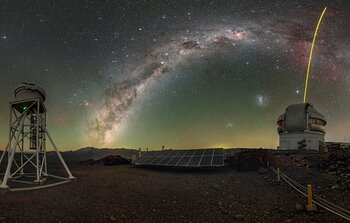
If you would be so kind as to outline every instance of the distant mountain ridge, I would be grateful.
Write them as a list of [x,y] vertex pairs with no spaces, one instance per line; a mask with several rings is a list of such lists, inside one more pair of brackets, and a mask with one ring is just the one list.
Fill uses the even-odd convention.
[[[132,155],[136,155],[138,154],[138,150],[134,149],[118,148],[99,148],[89,147],[85,147],[74,151],[62,151],[60,152],[64,159],[67,161],[71,162],[88,160],[90,159],[97,160],[101,159],[109,155],[118,155],[122,157],[127,159],[131,159]],[[54,153],[56,152],[49,152],[47,153],[48,159],[54,160],[58,159],[56,154]]]

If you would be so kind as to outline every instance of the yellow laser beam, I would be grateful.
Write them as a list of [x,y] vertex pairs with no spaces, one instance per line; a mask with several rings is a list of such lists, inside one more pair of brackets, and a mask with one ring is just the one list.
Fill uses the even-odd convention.
[[322,20],[327,9],[327,6],[326,6],[323,11],[320,17],[319,18],[314,34],[313,40],[312,43],[309,57],[307,70],[306,77],[304,93],[304,100],[303,98],[304,103],[306,102],[306,98],[308,85],[309,76],[311,64],[312,57],[314,46],[318,31],[319,28]]

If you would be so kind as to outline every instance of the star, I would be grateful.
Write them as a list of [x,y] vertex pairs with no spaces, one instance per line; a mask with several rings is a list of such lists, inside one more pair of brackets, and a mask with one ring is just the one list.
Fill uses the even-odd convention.
[[[0,52],[2,53],[0,90],[4,104],[0,113],[0,117],[6,117],[5,102],[13,100],[12,91],[17,82],[26,81],[42,85],[47,91],[46,106],[51,117],[59,116],[64,108],[72,122],[63,129],[57,129],[47,120],[64,148],[68,149],[91,144],[96,146],[116,147],[123,146],[137,148],[146,146],[157,148],[169,142],[173,148],[186,146],[203,147],[219,144],[252,146],[275,148],[278,137],[274,124],[287,105],[301,102],[311,44],[319,10],[322,6],[319,1],[267,1],[263,4],[255,4],[253,0],[241,1],[237,4],[227,0],[218,4],[214,1],[203,1],[189,4],[184,1],[169,1],[165,4],[152,0],[144,4],[139,1],[107,1],[73,5],[67,0],[62,0],[61,4],[44,4],[33,13],[24,1],[5,1],[0,10],[1,16]],[[349,129],[342,120],[350,120],[350,35],[346,29],[350,24],[350,14],[345,10],[349,7],[345,1],[328,1],[328,10],[317,37],[311,65],[308,99],[328,118],[327,136],[329,140],[337,140],[338,135],[350,134]],[[80,113],[84,101],[88,102],[84,119]],[[0,147],[6,146],[6,136],[0,134]],[[254,143],[245,139],[256,137],[263,140]],[[79,134],[73,133],[74,126],[81,126]],[[6,126],[6,118],[2,118],[0,125]],[[255,126],[254,131],[246,131],[248,126]],[[182,144],[174,141],[179,137]],[[76,136],[68,139],[67,134]]]

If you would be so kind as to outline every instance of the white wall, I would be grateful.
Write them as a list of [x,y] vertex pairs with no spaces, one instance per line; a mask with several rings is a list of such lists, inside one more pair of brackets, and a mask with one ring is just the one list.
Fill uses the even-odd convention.
[[305,137],[306,141],[306,149],[309,150],[316,150],[318,151],[320,147],[320,141],[324,143],[324,138],[325,138],[323,134],[315,132],[300,132],[296,133],[281,133],[280,136],[279,149],[286,150],[286,149],[291,150],[298,150],[298,141],[302,141]]

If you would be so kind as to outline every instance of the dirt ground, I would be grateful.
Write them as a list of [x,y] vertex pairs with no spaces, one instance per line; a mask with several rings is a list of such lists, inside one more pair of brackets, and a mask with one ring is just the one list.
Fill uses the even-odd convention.
[[[274,173],[261,174],[254,172],[238,172],[229,167],[221,169],[202,171],[184,171],[162,170],[139,168],[132,165],[110,166],[97,166],[71,165],[71,170],[78,180],[64,185],[40,190],[23,192],[11,192],[0,195],[0,222],[346,222],[340,218],[321,209],[316,213],[296,210],[296,203],[306,205],[306,199],[300,195],[285,183],[276,183]],[[323,185],[317,189],[321,193],[324,185],[331,184],[332,179],[326,174],[304,173],[300,170],[293,170],[286,173],[298,180],[306,182],[321,179]],[[332,196],[332,200],[339,205],[348,205],[349,195],[345,196],[335,191],[336,196]]]

